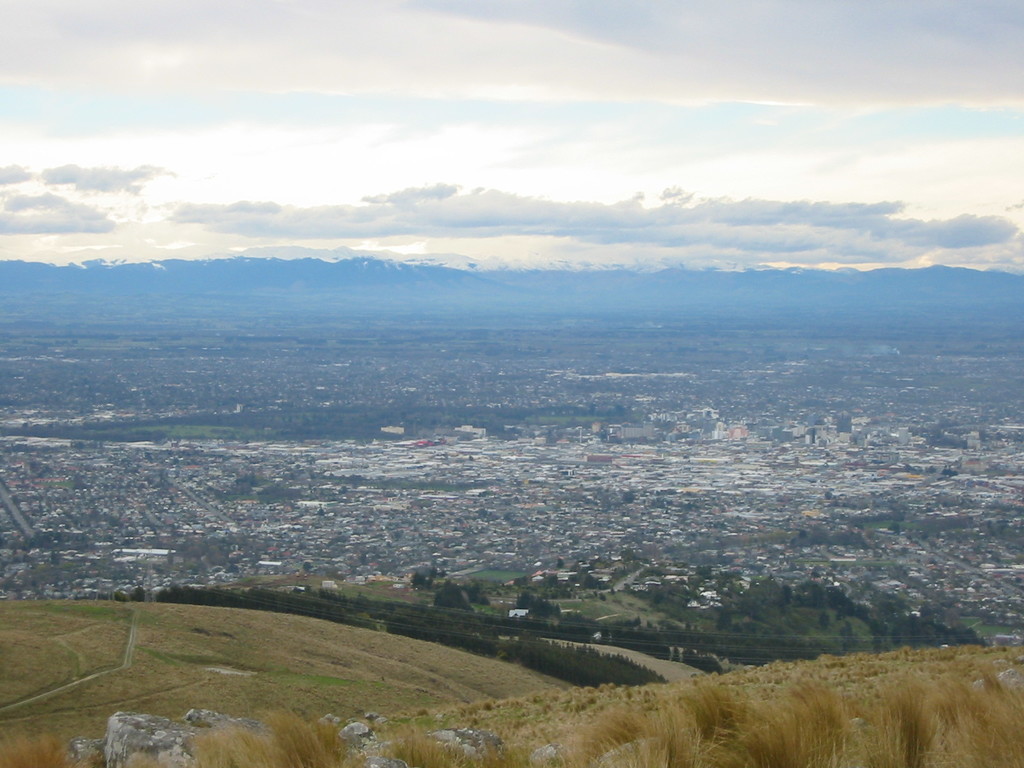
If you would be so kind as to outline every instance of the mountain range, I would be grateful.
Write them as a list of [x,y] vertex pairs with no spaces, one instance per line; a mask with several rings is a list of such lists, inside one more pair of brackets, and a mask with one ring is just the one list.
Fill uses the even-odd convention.
[[583,269],[476,270],[394,261],[350,251],[330,259],[307,255],[287,259],[257,252],[228,258],[130,263],[89,262],[71,266],[15,261],[0,261],[0,295],[28,297],[130,297],[255,300],[353,309],[426,310],[432,307],[497,312],[617,314],[642,312],[740,316],[786,313],[802,316],[863,315],[881,312],[893,315],[932,315],[950,321],[958,317],[1011,319],[1024,315],[1024,275],[938,266],[918,269],[839,270],[773,269],[734,271],[670,268],[648,271],[621,268]]

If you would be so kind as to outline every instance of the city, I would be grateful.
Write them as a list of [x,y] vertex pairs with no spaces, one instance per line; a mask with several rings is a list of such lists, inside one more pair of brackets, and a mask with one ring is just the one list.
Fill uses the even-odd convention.
[[954,342],[909,341],[902,347],[871,341],[732,340],[692,336],[671,347],[664,332],[587,329],[550,334],[511,330],[509,344],[497,344],[498,332],[431,331],[429,344],[413,344],[411,333],[379,331],[373,344],[333,338],[298,346],[292,338],[183,345],[179,338],[54,339],[44,354],[26,354],[24,338],[9,339],[4,360],[0,484],[0,590],[5,598],[96,598],[178,584],[215,585],[275,574],[356,583],[386,580],[404,589],[416,573],[430,568],[458,579],[557,579],[611,589],[625,552],[654,568],[712,566],[752,580],[766,577],[793,584],[810,579],[840,587],[854,598],[895,593],[948,619],[987,627],[1004,642],[1019,640],[1024,609],[1024,536],[1019,513],[1024,496],[1024,427],[1019,420],[1019,357],[1010,342],[965,351]]

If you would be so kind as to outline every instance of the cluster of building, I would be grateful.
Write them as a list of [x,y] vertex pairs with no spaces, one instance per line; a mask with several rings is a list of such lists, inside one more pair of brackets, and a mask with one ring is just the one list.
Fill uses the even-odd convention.
[[631,556],[735,570],[748,577],[769,576],[784,580],[825,579],[851,590],[882,589],[1008,628],[1020,627],[1024,613],[1024,450],[1014,441],[998,441],[976,450],[932,445],[892,432],[873,441],[765,440],[750,436],[695,441],[609,442],[587,432],[553,441],[546,436],[505,440],[465,433],[463,439],[389,441],[93,443],[18,437],[1,438],[0,589],[7,598],[82,598],[178,583],[216,584],[265,573],[321,574],[339,580],[404,579],[423,566],[466,578],[483,571],[510,577],[566,564]]

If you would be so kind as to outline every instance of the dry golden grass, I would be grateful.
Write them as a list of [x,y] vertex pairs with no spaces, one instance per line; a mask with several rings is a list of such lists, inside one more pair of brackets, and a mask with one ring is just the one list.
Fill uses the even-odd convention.
[[463,755],[456,754],[435,740],[428,737],[422,730],[406,729],[397,733],[389,752],[392,757],[403,760],[411,766],[417,766],[421,768],[452,768],[464,766],[468,763],[468,759]]
[[66,757],[66,748],[64,743],[53,735],[32,739],[21,737],[0,741],[0,768],[71,768],[71,764]]
[[[534,690],[514,698],[439,705],[446,708],[436,716],[418,699],[395,706],[389,697],[411,688],[366,685],[380,696],[359,699],[359,710],[374,709],[394,717],[378,734],[390,743],[383,752],[420,768],[527,768],[531,750],[552,741],[565,745],[562,768],[982,768],[1024,768],[1024,691],[1000,684],[998,673],[1012,667],[1024,671],[1019,649],[951,648],[820,659],[812,662],[778,664],[673,684],[631,688],[608,685],[595,689]],[[348,753],[335,728],[314,722],[325,710],[348,717],[343,701],[361,688],[355,683],[337,686],[332,706],[316,698],[312,708],[291,707],[299,714],[263,716],[270,733],[214,730],[199,737],[199,768],[362,768],[362,760]],[[142,641],[162,651],[184,677],[199,663],[186,661],[199,648],[221,660],[236,647],[232,666],[258,672],[237,682],[254,685],[275,675],[273,665],[283,659],[282,634],[262,614],[205,618],[186,606],[149,615]],[[380,644],[378,655],[351,645],[343,651],[350,681],[358,681],[357,662],[370,664],[374,676],[393,662],[392,672],[440,678],[443,649],[426,645],[425,652],[438,654],[423,666],[386,657],[408,648],[401,639],[371,634],[367,640]],[[312,695],[317,677],[340,655],[310,622],[310,636],[303,636],[302,673],[288,671],[281,680],[294,701]],[[425,732],[440,727],[473,727],[494,730],[506,740],[506,750],[474,760],[434,742]],[[23,742],[9,753],[36,755],[18,762],[0,762],[0,768],[68,768],[51,744]],[[247,689],[259,702],[288,706],[270,687]],[[169,663],[150,654],[136,672],[144,677],[150,665]],[[212,706],[232,714],[260,716],[260,710]],[[169,632],[165,644],[156,646],[151,634]],[[206,643],[204,632],[231,633]],[[234,678],[221,677],[216,684],[228,686]],[[260,633],[261,641],[248,640],[250,631]],[[290,631],[297,632],[293,617],[287,617]],[[268,654],[261,667],[258,653]]]
[[[586,690],[459,708],[444,718],[390,723],[378,735],[389,743],[384,752],[421,768],[527,768],[531,750],[550,740],[567,745],[563,757],[555,764],[568,768],[883,768],[1024,768],[1024,690],[1006,688],[992,673],[975,686],[972,665],[950,665],[942,676],[933,668],[923,680],[908,674],[902,665],[894,665],[892,675],[876,675],[872,681],[847,692],[815,680],[813,663],[792,668],[800,673],[790,685],[739,686],[727,676],[703,680],[698,684]],[[289,714],[268,716],[269,732],[213,730],[197,738],[197,768],[356,768],[363,764],[338,737],[338,729]],[[472,759],[433,740],[425,732],[440,726],[480,726],[481,716],[496,717],[503,714],[510,719],[498,731],[507,741],[505,750]],[[56,740],[20,742],[2,751],[1,768],[68,768]],[[572,720],[552,716],[552,738],[541,740],[512,728],[514,720],[553,703],[564,712],[576,711]]]
[[[72,679],[76,664],[87,672],[98,666],[119,665],[124,651],[131,610],[139,611],[138,640],[132,668],[103,676],[40,701],[0,713],[0,736],[54,733],[63,738],[102,735],[107,716],[118,710],[140,711],[176,719],[193,707],[229,712],[237,716],[259,717],[267,708],[291,710],[310,720],[330,712],[346,719],[372,709],[401,715],[421,709],[564,688],[562,684],[512,665],[407,638],[353,628],[297,616],[198,606],[151,604],[13,602],[0,605],[0,699],[21,699]],[[47,638],[59,636],[64,645],[46,646]]]
[[798,684],[779,701],[762,701],[752,708],[739,726],[736,738],[736,751],[743,756],[742,764],[762,768],[836,768],[843,764],[851,734],[851,720],[846,703],[834,690],[817,683]]

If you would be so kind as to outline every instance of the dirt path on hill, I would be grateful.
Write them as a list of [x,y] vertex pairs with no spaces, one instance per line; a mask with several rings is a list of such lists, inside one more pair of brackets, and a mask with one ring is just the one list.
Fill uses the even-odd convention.
[[551,641],[571,646],[590,649],[605,655],[625,658],[662,676],[669,682],[688,679],[705,673],[686,664],[664,660],[636,651],[615,646],[577,643],[566,641]]
[[117,666],[95,672],[69,683],[63,684],[7,705],[0,707],[0,714],[52,696],[108,674],[125,670],[131,667],[137,636],[138,612],[133,609],[128,638],[121,664]]

